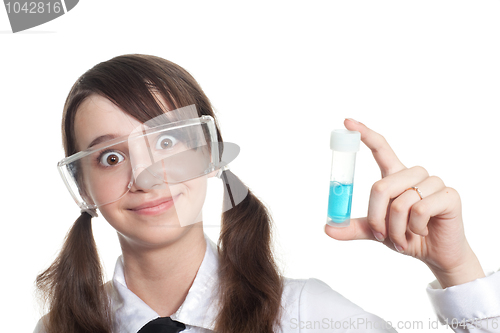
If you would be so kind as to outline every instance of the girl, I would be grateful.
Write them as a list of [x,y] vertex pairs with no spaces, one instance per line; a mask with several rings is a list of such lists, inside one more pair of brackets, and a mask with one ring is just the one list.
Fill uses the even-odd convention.
[[[37,277],[37,287],[47,300],[49,311],[36,327],[35,332],[164,332],[176,332],[186,329],[195,332],[331,332],[348,331],[393,332],[393,328],[377,316],[367,313],[316,279],[298,280],[283,278],[279,273],[271,251],[271,219],[265,207],[226,166],[237,155],[237,148],[223,141],[209,101],[193,78],[182,68],[161,58],[142,55],[125,55],[99,64],[80,77],[73,87],[65,103],[62,128],[66,159],[59,163],[61,174],[82,211],[69,233],[59,256],[49,268]],[[485,276],[464,236],[459,195],[420,167],[405,168],[382,137],[357,121],[345,120],[346,129],[360,131],[362,140],[371,150],[382,171],[382,179],[373,186],[367,219],[352,219],[350,228],[337,229],[326,226],[326,234],[337,239],[371,239],[380,241],[395,250],[420,259],[429,266],[443,288],[466,283]],[[112,281],[104,284],[99,260],[91,229],[91,220],[97,209],[116,230],[122,250]],[[203,234],[201,210],[205,199],[207,178],[215,176],[222,178],[225,193],[220,238],[216,246]],[[477,312],[462,312],[453,299],[444,299],[439,291],[434,300],[438,313],[442,318],[461,316],[465,319],[475,319]],[[498,306],[494,315],[478,317],[485,323],[500,315]],[[414,186],[419,190],[406,190]]]

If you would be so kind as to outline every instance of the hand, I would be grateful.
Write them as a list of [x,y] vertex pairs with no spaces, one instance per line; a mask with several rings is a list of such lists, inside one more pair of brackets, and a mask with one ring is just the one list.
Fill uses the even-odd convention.
[[[471,281],[485,275],[475,255],[467,242],[464,232],[461,209],[461,201],[457,191],[446,186],[439,177],[429,175],[423,167],[406,168],[400,161],[383,136],[371,130],[363,124],[347,118],[344,123],[346,129],[360,132],[362,141],[371,151],[382,173],[382,178],[372,186],[367,217],[351,219],[349,227],[332,227],[326,224],[325,233],[336,240],[372,239],[380,241],[390,248],[423,261],[432,271],[443,288]],[[406,190],[415,185],[421,190],[423,200],[415,190]]]

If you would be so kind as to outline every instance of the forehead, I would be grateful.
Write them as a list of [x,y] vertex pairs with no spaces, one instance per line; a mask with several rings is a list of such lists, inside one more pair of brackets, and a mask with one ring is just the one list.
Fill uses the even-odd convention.
[[142,123],[123,111],[108,99],[98,95],[91,95],[82,102],[76,113],[74,126],[76,143],[78,150],[84,150],[97,138],[104,136],[121,137],[129,134]]

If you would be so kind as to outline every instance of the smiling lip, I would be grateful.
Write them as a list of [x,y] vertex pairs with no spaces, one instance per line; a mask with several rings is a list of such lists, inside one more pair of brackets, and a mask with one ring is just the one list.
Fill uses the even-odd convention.
[[[168,198],[163,198],[156,200],[147,202],[134,208],[129,209],[135,213],[143,215],[156,215],[164,212],[171,208],[174,204],[174,198],[170,197]],[[178,196],[176,196],[175,198],[176,200]]]

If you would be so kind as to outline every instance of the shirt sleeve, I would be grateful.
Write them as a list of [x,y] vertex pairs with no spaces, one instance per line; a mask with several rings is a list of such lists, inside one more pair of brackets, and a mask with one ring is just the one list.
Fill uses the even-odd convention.
[[392,326],[379,317],[367,312],[344,297],[336,292],[325,283],[316,279],[309,279],[305,283],[301,291],[299,305],[299,317],[295,326],[301,325],[299,332],[304,333],[323,332],[321,333],[332,332],[368,332],[373,333],[392,332],[396,332]]
[[463,284],[442,289],[438,281],[434,281],[429,284],[427,288],[427,292],[440,322],[451,327],[456,333],[465,333],[472,332],[481,333],[500,332],[500,270],[495,273],[490,273],[485,277]]

